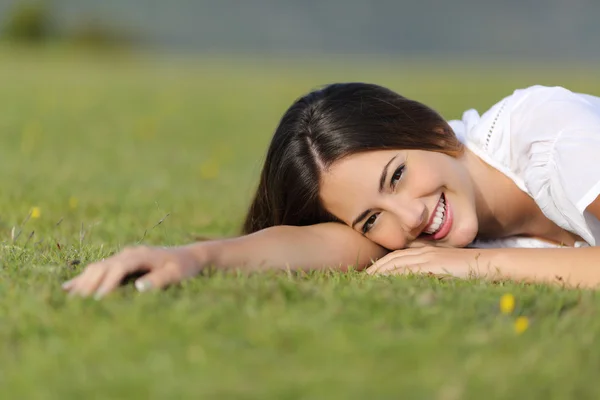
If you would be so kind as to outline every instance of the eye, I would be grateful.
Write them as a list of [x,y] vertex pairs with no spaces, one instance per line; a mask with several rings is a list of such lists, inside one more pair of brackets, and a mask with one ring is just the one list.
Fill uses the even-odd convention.
[[379,213],[375,213],[370,216],[365,223],[362,228],[362,233],[364,234],[368,233],[370,229],[371,229],[375,222]]
[[403,174],[405,168],[405,164],[401,165],[396,169],[391,177],[391,179],[390,184],[391,188],[395,188],[398,182],[401,178]]

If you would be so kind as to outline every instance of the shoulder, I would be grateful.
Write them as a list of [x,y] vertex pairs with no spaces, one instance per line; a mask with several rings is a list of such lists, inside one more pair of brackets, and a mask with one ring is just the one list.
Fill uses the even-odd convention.
[[511,95],[506,97],[482,116],[482,121],[485,117],[496,120],[493,134],[509,136],[514,137],[510,142],[497,139],[496,141],[505,145],[509,143],[514,144],[514,140],[522,140],[526,142],[534,142],[540,140],[556,138],[562,131],[586,125],[596,125],[600,116],[600,98],[575,92],[560,86],[546,86],[536,85],[527,88],[515,90]]
[[600,150],[600,98],[573,92],[562,87],[547,87],[537,86],[528,89],[519,94],[511,104],[510,114],[507,118],[504,134],[510,137],[502,142],[510,152],[511,162],[517,166],[546,163],[565,164],[571,161],[572,154],[579,152],[586,155],[590,149],[597,155]]
[[560,86],[549,86],[535,85],[529,87],[518,89],[501,99],[481,115],[474,109],[469,110],[464,113],[461,121],[451,121],[454,125],[460,122],[464,123],[465,139],[480,143],[493,140],[493,136],[508,135],[517,130],[530,127],[536,128],[526,124],[541,123],[547,121],[570,120],[575,116],[580,116],[584,114],[597,115],[600,111],[600,97],[575,92]]
[[510,111],[511,133],[527,131],[529,136],[546,135],[555,135],[565,130],[596,126],[600,121],[600,98],[575,92],[559,86],[553,87],[535,86],[514,93]]
[[520,117],[528,115],[540,105],[552,99],[568,97],[571,92],[561,87],[549,87],[537,85],[517,90],[501,99],[480,115],[476,109],[470,109],[464,112],[460,120],[448,121],[463,143],[472,145],[483,151],[496,150],[504,144],[503,136],[510,135],[512,125],[520,122]]
[[[573,138],[596,141],[600,127],[600,98],[575,92],[559,86],[552,87],[538,85],[516,90],[512,94],[504,98],[479,117],[466,134],[465,142],[485,154],[494,158],[517,173],[536,156],[539,162],[548,161],[539,158],[548,157],[568,143],[573,146]],[[580,145],[586,145],[580,139]]]
[[582,163],[597,162],[595,155],[600,154],[600,98],[574,92],[562,87],[553,87],[536,86],[516,92],[510,103],[509,112],[505,119],[502,133],[503,137],[496,140],[496,150],[504,154],[514,171],[533,174],[529,179],[540,181],[543,177],[539,174],[544,173],[546,178],[560,169],[562,173],[569,171],[574,179],[584,166]]
[[[524,125],[528,123],[523,117],[529,115],[548,99],[558,97],[557,92],[562,92],[565,88],[536,85],[516,90],[493,105],[481,115],[474,109],[469,110],[464,113],[461,120],[449,122],[461,141],[473,152],[487,163],[509,176],[522,190],[527,191],[519,165],[519,159],[521,155],[526,156],[529,149],[528,142],[536,141],[532,135],[522,135]],[[537,118],[540,122],[543,118],[537,109]]]
[[461,120],[448,121],[460,140],[478,155],[493,164],[499,164],[512,170],[527,163],[533,153],[549,154],[554,148],[554,143],[560,139],[564,142],[576,131],[594,131],[600,126],[600,97],[573,92],[563,87],[537,85],[517,90],[503,98],[481,115],[474,108],[464,113]]
[[[454,126],[461,128],[465,145],[487,163],[505,174],[522,190],[532,197],[546,216],[563,228],[578,234],[589,243],[595,244],[596,240],[591,232],[590,226],[583,213],[588,204],[600,194],[600,101],[599,97],[577,93],[560,86],[550,87],[537,85],[515,91],[501,100],[480,116],[474,109],[465,113],[462,120],[453,122]],[[600,240],[600,224],[596,219],[593,224]]]
[[510,132],[509,157],[511,168],[521,176],[525,187],[546,215],[560,226],[578,234],[589,243],[595,244],[600,237],[594,238],[594,233],[600,226],[598,220],[588,216],[585,212],[586,208],[600,193],[600,113],[600,98],[573,92],[563,87],[539,89],[531,96],[514,105],[510,123]]

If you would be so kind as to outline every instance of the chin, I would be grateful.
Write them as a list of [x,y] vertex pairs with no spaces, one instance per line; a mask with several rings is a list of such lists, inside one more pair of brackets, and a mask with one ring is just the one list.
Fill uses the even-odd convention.
[[454,232],[452,232],[452,236],[449,244],[453,247],[466,247],[474,241],[477,235],[477,228],[463,227],[464,228],[458,229]]

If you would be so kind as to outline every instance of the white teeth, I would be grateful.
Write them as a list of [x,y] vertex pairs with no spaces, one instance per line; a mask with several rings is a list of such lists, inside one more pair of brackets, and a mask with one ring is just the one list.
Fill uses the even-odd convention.
[[445,202],[443,198],[439,202],[435,211],[435,215],[431,223],[424,231],[427,234],[432,234],[437,232],[441,226],[444,219],[445,211]]

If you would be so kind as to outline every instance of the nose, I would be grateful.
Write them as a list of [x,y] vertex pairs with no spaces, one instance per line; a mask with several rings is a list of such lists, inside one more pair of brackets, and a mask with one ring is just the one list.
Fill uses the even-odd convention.
[[397,198],[394,208],[394,212],[402,225],[405,228],[406,232],[412,233],[414,231],[419,229],[424,225],[426,216],[427,209],[424,203],[417,199],[406,199],[399,202]]

